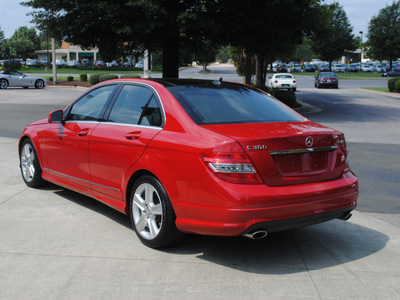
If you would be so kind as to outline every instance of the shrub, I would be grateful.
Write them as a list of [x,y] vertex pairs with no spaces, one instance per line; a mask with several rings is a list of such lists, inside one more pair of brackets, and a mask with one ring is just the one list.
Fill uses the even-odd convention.
[[293,91],[281,90],[271,90],[270,93],[271,95],[290,107],[298,107],[299,105],[296,101],[296,96],[294,92]]
[[99,83],[100,81],[99,79],[102,74],[94,74],[90,76],[89,81],[91,85],[94,85]]
[[73,81],[74,79],[74,77],[72,76],[68,76],[67,79],[67,81]]
[[80,81],[87,81],[88,77],[86,73],[82,73],[81,75],[80,73]]
[[[293,91],[272,89],[265,85],[263,85],[259,87],[258,88],[268,93],[272,96],[274,97],[288,106],[292,108],[296,107],[300,107],[300,104],[297,103],[296,95]],[[255,86],[255,83],[251,85]]]
[[137,74],[124,74],[119,77],[121,78],[141,78],[141,76]]
[[51,77],[48,77],[48,81],[53,81],[53,76],[49,76]]
[[399,78],[392,78],[388,80],[388,86],[389,92],[394,92],[395,90],[395,84],[398,79]]
[[20,69],[21,67],[21,63],[18,61],[13,60],[11,61],[4,61],[4,69]]
[[106,75],[101,75],[99,78],[99,82],[102,82],[108,80],[114,79],[118,79],[118,75],[110,74],[104,74]]
[[400,93],[400,78],[398,78],[395,82],[395,91]]

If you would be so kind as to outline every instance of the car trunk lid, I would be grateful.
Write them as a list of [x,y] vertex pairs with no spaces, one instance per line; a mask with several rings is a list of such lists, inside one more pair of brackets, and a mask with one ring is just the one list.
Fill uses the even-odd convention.
[[266,185],[277,186],[310,183],[320,181],[330,180],[341,176],[348,166],[346,160],[347,152],[343,134],[337,131],[312,122],[300,122],[261,123],[243,124],[204,125],[203,127],[235,139],[248,155]]

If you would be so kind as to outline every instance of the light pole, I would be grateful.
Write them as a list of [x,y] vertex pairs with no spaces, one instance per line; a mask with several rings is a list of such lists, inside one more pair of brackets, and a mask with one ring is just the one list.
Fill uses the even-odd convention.
[[363,48],[362,50],[363,46],[362,48],[363,35],[363,31],[360,31],[359,33],[361,36],[360,49],[361,53],[360,58],[360,71],[362,68],[362,56]]

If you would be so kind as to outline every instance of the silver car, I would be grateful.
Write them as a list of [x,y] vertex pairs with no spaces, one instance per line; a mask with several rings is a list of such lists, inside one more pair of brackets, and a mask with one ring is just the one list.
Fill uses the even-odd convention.
[[47,85],[47,81],[44,78],[35,76],[28,76],[24,74],[17,71],[11,70],[2,70],[4,71],[0,71],[0,89],[7,89],[7,87],[21,87],[25,88],[34,87],[38,89],[41,89]]

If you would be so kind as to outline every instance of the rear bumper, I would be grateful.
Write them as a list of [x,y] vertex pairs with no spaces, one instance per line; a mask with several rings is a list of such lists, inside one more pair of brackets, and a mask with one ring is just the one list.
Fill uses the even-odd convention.
[[358,184],[356,176],[349,171],[342,177],[332,181],[281,187],[255,186],[229,185],[223,192],[208,194],[196,191],[196,195],[188,195],[193,201],[184,203],[180,202],[175,208],[177,215],[176,225],[180,231],[207,235],[228,236],[234,236],[244,234],[256,229],[263,229],[267,231],[279,231],[322,222],[341,217],[351,212],[357,206],[358,190]]
[[355,209],[357,205],[353,205],[353,206],[340,209],[319,214],[312,215],[289,219],[257,223],[251,226],[245,230],[242,234],[246,234],[257,231],[263,230],[269,233],[272,232],[282,231],[289,230],[300,227],[312,225],[320,223],[334,219],[340,219],[345,220],[349,219],[351,215],[351,211]]

